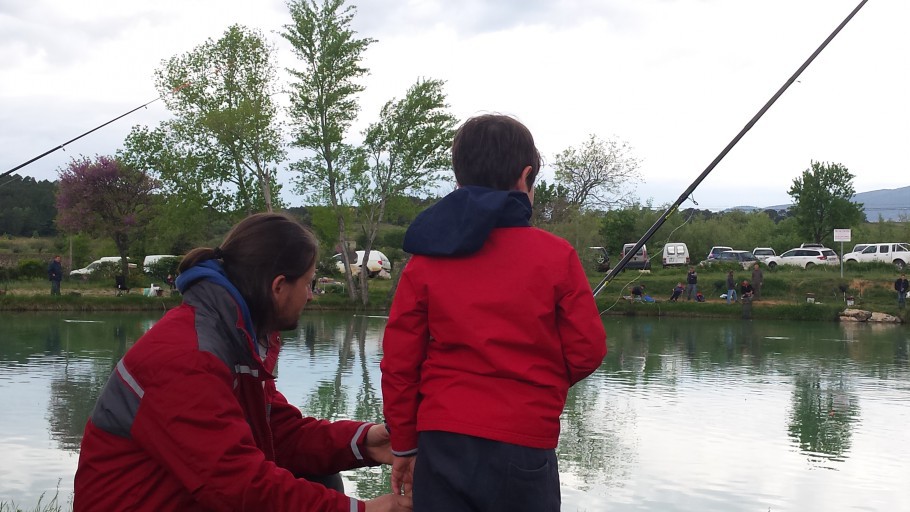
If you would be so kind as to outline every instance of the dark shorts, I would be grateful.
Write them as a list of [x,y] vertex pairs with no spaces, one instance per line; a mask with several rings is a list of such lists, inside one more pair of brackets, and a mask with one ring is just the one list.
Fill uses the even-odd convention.
[[414,477],[414,512],[559,512],[561,503],[558,468],[555,450],[532,448],[453,433],[432,431],[419,433],[418,452]]

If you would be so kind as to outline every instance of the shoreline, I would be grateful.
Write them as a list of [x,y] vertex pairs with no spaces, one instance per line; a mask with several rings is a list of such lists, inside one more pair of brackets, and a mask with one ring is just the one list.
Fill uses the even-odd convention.
[[[719,318],[753,320],[844,321],[840,316],[847,308],[889,315],[899,321],[890,323],[902,324],[907,323],[907,314],[899,310],[897,316],[891,311],[879,311],[875,304],[860,304],[849,306],[839,301],[810,303],[793,300],[767,300],[757,301],[745,306],[740,302],[729,304],[721,300],[710,300],[706,302],[672,302],[662,301],[650,303],[600,297],[595,300],[602,316],[682,317],[693,318]],[[61,296],[4,294],[0,296],[0,312],[15,313],[46,312],[164,312],[180,305],[183,299],[180,295],[156,297],[136,295],[112,296],[65,294]],[[324,296],[319,296],[305,308],[314,311],[389,312],[388,304],[372,304],[365,306],[359,303],[352,303],[344,296]]]

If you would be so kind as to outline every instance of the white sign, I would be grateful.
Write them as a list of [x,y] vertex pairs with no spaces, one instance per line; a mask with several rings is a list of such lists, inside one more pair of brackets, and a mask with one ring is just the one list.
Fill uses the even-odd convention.
[[834,229],[834,242],[851,242],[851,229]]

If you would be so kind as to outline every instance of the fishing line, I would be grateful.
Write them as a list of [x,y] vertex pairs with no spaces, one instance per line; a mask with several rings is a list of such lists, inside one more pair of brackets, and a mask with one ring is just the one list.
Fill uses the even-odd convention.
[[638,251],[691,194],[726,155],[752,127],[801,74],[809,65],[869,0],[862,0],[796,71],[717,156],[697,178],[659,218],[635,245],[592,291],[595,297],[612,281]]

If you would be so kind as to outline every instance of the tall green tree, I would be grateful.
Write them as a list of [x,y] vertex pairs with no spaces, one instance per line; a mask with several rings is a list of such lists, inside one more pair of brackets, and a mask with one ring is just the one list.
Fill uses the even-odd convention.
[[127,253],[131,238],[145,227],[153,216],[154,192],[159,184],[147,174],[108,156],[99,156],[93,161],[87,158],[73,161],[59,172],[59,181],[56,203],[58,212],[57,223],[60,228],[69,233],[85,233],[95,237],[111,237],[121,258],[121,272],[125,279],[128,273]]
[[[378,121],[370,125],[365,131],[364,147],[368,154],[367,186],[359,189],[354,195],[363,215],[367,237],[365,251],[369,254],[391,199],[402,195],[427,196],[440,182],[450,178],[445,172],[451,167],[450,145],[454,135],[455,118],[448,110],[442,80],[419,80],[410,87],[402,100],[391,99],[381,109]],[[364,257],[360,274],[362,302],[367,305],[368,293],[366,264],[368,259]]]
[[833,236],[833,229],[854,227],[864,221],[863,205],[850,201],[855,193],[852,182],[854,175],[843,165],[812,161],[810,168],[804,171],[800,177],[794,179],[788,193],[793,199],[794,205],[791,209],[792,216],[796,219],[799,233],[811,241],[820,243],[825,239]]
[[557,155],[552,164],[555,169],[556,183],[565,186],[568,190],[568,203],[580,209],[608,209],[631,202],[634,190],[628,187],[641,181],[639,162],[632,154],[632,147],[626,142],[615,140],[603,140],[594,135],[590,136],[579,148],[569,147]]
[[237,216],[234,212],[245,213],[245,210],[236,210],[235,191],[225,189],[209,178],[214,174],[209,170],[216,165],[210,158],[211,153],[195,151],[193,146],[184,142],[177,132],[183,124],[170,119],[151,129],[144,126],[135,126],[124,141],[124,148],[117,153],[117,159],[156,178],[160,185],[158,199],[161,205],[147,232],[149,237],[144,246],[156,253],[182,254],[202,241],[209,239],[214,227],[233,223]]
[[303,67],[289,70],[294,79],[290,96],[291,105],[290,112],[294,133],[292,145],[310,151],[312,155],[292,164],[291,168],[301,173],[297,189],[311,201],[332,206],[338,225],[340,251],[346,267],[345,275],[351,300],[357,298],[348,259],[345,217],[353,190],[363,183],[365,167],[364,154],[344,143],[344,136],[360,110],[355,96],[365,88],[357,80],[369,72],[361,63],[364,52],[375,40],[368,38],[358,38],[351,25],[356,9],[352,6],[344,7],[344,0],[323,0],[320,5],[314,0],[290,0],[288,5],[293,23],[285,26],[281,36],[288,40]]
[[187,53],[169,58],[156,73],[156,85],[168,107],[177,116],[173,121],[164,123],[158,128],[166,133],[160,138],[173,153],[190,158],[186,164],[157,169],[164,181],[186,180],[200,185],[205,194],[214,190],[213,198],[230,208],[248,214],[263,210],[270,211],[280,206],[279,187],[276,180],[277,166],[285,157],[277,106],[272,99],[277,92],[277,71],[274,46],[268,42],[260,32],[234,24],[217,40],[210,39]]

